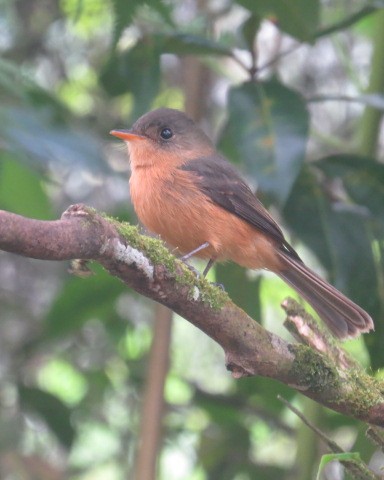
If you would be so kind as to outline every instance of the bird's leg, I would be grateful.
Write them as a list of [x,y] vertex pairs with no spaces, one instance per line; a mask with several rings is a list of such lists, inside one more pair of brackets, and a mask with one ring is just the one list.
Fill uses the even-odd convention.
[[[213,265],[215,261],[215,258],[211,258],[208,262],[203,272],[203,277],[205,278],[209,271]],[[219,288],[224,291],[225,291],[224,285],[218,282],[212,282],[211,285],[213,285]]]
[[182,262],[183,261],[186,261],[197,253],[206,248],[210,246],[209,242],[206,242],[204,243],[195,249],[181,257]]
[[[210,246],[209,242],[205,242],[205,243],[201,245],[192,251],[181,257],[181,260],[184,261],[188,267],[189,268],[197,274],[197,276],[200,276],[200,273],[195,270],[192,266],[187,263],[186,262],[188,259],[200,251]],[[211,258],[208,262],[204,270],[202,276],[203,274],[204,279],[215,262],[215,258]],[[225,291],[224,286],[221,284],[215,282],[211,284],[220,288]]]
[[[181,260],[187,265],[189,269],[195,273],[199,278],[200,276],[200,272],[199,272],[193,267],[187,263],[187,260],[193,256],[200,251],[210,246],[209,242],[206,242],[201,245],[195,249],[181,257]],[[205,277],[206,271],[205,273],[205,268],[203,275]],[[207,265],[206,269],[209,266]]]
[[206,276],[213,265],[215,261],[215,259],[211,258],[208,262],[203,272],[203,277],[207,277]]

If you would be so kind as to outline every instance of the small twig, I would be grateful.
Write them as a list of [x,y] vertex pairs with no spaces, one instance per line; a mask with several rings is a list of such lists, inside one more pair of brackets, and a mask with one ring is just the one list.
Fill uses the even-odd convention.
[[379,448],[380,448],[383,453],[384,453],[384,429],[383,429],[379,427],[371,426],[367,429],[366,436]]
[[[323,442],[328,446],[333,453],[339,454],[346,453],[340,446],[326,435],[306,418],[298,409],[280,395],[276,397],[289,409],[300,418],[303,423],[320,437]],[[339,460],[340,462],[353,477],[360,480],[380,480],[380,478],[374,474],[362,460],[352,459],[348,460]]]
[[279,400],[296,415],[300,418],[305,425],[306,425],[318,435],[328,446],[332,452],[337,453],[345,453],[341,447],[328,437],[319,429],[313,424],[295,407],[288,401],[280,395],[277,395],[278,400]]
[[256,73],[259,73],[275,64],[276,63],[286,56],[290,55],[292,53],[304,45],[301,43],[296,43],[296,44],[281,52],[277,54],[270,60],[265,63],[256,69]]

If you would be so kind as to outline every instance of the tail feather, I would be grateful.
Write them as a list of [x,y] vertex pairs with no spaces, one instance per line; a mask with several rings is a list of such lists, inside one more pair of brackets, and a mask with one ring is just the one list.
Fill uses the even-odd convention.
[[356,337],[361,333],[370,331],[375,327],[369,314],[316,274],[302,263],[301,261],[282,253],[282,259],[286,266],[282,271],[277,273],[284,281],[290,285],[312,306],[336,337],[342,339]]

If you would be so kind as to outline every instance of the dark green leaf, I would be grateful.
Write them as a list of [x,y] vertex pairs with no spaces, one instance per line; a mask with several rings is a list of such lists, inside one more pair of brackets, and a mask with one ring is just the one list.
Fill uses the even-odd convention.
[[15,160],[10,156],[0,152],[0,208],[11,211],[18,214],[40,219],[48,219],[52,218],[51,208],[46,194],[43,188],[41,178],[33,171],[28,167]]
[[[380,286],[381,269],[378,264],[378,259],[372,246],[372,240],[376,237],[372,223],[372,217],[352,206],[339,203],[331,204],[325,194],[319,186],[313,174],[306,167],[298,179],[284,209],[284,218],[294,232],[318,257],[328,271],[331,282],[353,300],[369,312],[374,319],[380,318],[384,307],[381,303]],[[382,344],[384,336],[384,329],[376,321],[376,331],[373,340]],[[384,365],[384,352],[381,348],[380,355],[376,353],[376,359],[380,365]],[[368,346],[372,341],[368,338]],[[384,230],[382,229],[379,238]]]
[[254,49],[255,38],[259,29],[261,21],[260,16],[253,14],[248,17],[248,18],[243,24],[241,28],[241,32],[248,50],[252,52]]
[[216,281],[223,285],[226,291],[232,300],[249,314],[253,318],[260,319],[261,315],[260,296],[259,298],[260,292],[261,276],[255,279],[250,279],[247,275],[247,271],[243,268],[234,264],[218,264],[216,267]]
[[33,107],[33,111],[36,116],[42,115],[38,110],[44,108],[44,115],[50,114],[49,120],[56,123],[63,122],[69,117],[70,113],[67,108],[63,105],[57,97],[49,91],[42,88],[24,73],[20,68],[20,66],[6,60],[0,59],[0,85],[6,95],[6,102],[4,102],[4,107],[9,100],[13,100],[21,101],[24,105]]
[[98,273],[98,274],[84,279],[75,277],[68,281],[48,313],[45,319],[45,326],[43,330],[43,341],[63,338],[67,335],[81,328],[87,320],[94,318],[107,322],[109,317],[114,311],[116,298],[127,288],[124,284],[111,277],[106,273]]
[[113,43],[114,47],[119,40],[124,29],[130,25],[137,10],[143,3],[141,0],[131,0],[128,2],[125,0],[112,0],[112,4],[114,15],[114,22]]
[[266,192],[282,204],[286,201],[304,160],[308,130],[308,113],[301,96],[274,80],[261,83],[248,82],[230,90],[228,105],[228,120],[220,136],[219,147],[226,155],[236,162],[244,161],[248,173],[254,178],[262,192]]
[[[284,209],[284,216],[289,225],[305,244],[312,249],[329,272],[332,282],[372,312],[378,306],[373,304],[374,297],[367,292],[377,290],[377,277],[371,245],[370,218],[359,210],[351,208],[342,204],[331,204],[317,183],[310,170],[306,168],[300,176]],[[365,269],[360,269],[363,263]]]
[[365,215],[359,212],[344,210],[337,210],[333,209],[328,219],[328,226],[330,233],[330,241],[334,257],[334,270],[336,273],[335,286],[342,290],[355,301],[368,311],[375,317],[379,311],[378,298],[378,294],[377,273],[372,248],[372,238],[369,221]]
[[381,291],[384,284],[384,220],[383,212],[384,198],[384,165],[376,162],[372,159],[351,155],[336,155],[321,159],[316,164],[328,177],[342,179],[346,191],[355,203],[367,209],[366,214],[352,211],[337,211],[329,218],[332,241],[335,246],[335,259],[338,263],[338,276],[341,286],[345,288],[349,295],[371,314],[375,322],[375,334],[368,336],[366,342],[371,354],[373,368],[378,368],[384,366],[384,353],[382,346],[384,335],[384,327],[382,322],[378,322],[384,311],[384,297]]
[[317,182],[315,177],[309,167],[305,166],[298,177],[290,196],[283,210],[284,217],[289,226],[300,239],[316,254],[320,261],[328,271],[332,279],[334,277],[333,266],[333,256],[330,235],[326,225],[329,218],[331,206],[327,198]]
[[120,54],[115,54],[111,56],[101,75],[101,82],[108,94],[112,96],[116,96],[128,93],[133,94],[134,106],[133,116],[136,118],[140,116],[148,110],[160,87],[160,52],[159,47],[153,38],[147,38],[137,43],[132,49]]
[[153,37],[155,42],[159,47],[162,53],[170,53],[180,55],[218,55],[231,56],[232,54],[231,50],[224,46],[212,40],[196,35],[179,33],[175,33],[171,34],[157,35]]
[[362,157],[355,155],[332,155],[319,160],[314,164],[328,176],[334,178],[341,178],[347,192],[355,203],[363,205],[369,209],[372,214],[377,215],[383,218],[384,200],[384,164],[378,163],[374,159]]
[[93,171],[97,168],[104,171],[107,166],[99,140],[87,131],[77,130],[71,127],[57,126],[52,123],[51,115],[33,108],[0,107],[0,134],[5,144],[5,148],[16,155],[25,162],[34,166],[39,165],[48,165],[56,163],[69,167],[74,165],[78,168],[91,167]]
[[319,38],[330,35],[337,32],[344,30],[352,26],[367,16],[373,13],[384,6],[384,2],[376,1],[371,5],[362,7],[359,11],[356,12],[351,15],[346,17],[332,25],[322,28],[315,33],[315,37]]
[[320,5],[319,0],[256,0],[236,0],[239,4],[243,6],[253,13],[260,16],[267,17],[271,16],[275,18],[278,27],[285,32],[301,41],[309,42],[313,42],[315,32],[318,26],[319,18],[319,11]]
[[151,9],[159,14],[163,21],[172,26],[173,26],[173,23],[171,15],[171,8],[162,0],[147,0],[143,2],[142,0],[112,0],[114,16],[113,46],[115,46],[119,40],[125,28],[127,28],[132,22],[139,8],[145,5],[151,8]]
[[19,386],[19,392],[20,402],[24,410],[31,411],[42,417],[61,443],[69,450],[73,442],[75,433],[71,423],[71,410],[66,406],[56,397],[39,389],[21,386]]

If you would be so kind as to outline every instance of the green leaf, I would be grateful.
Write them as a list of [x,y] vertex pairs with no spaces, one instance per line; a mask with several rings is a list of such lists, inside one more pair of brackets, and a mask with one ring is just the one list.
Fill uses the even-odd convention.
[[384,336],[384,324],[376,320],[381,318],[384,311],[384,298],[383,294],[384,276],[384,219],[383,215],[384,195],[384,165],[376,162],[372,159],[351,155],[337,155],[324,158],[315,163],[316,167],[320,169],[329,177],[342,180],[346,191],[357,206],[339,204],[344,210],[340,209],[329,217],[330,227],[330,240],[335,247],[334,259],[337,264],[337,277],[340,282],[339,286],[345,289],[349,295],[372,315],[375,323],[375,334],[365,338],[371,355],[373,369],[380,367],[384,364],[384,351],[382,347]]
[[113,54],[102,71],[100,79],[103,86],[109,95],[114,96],[130,93],[133,95],[134,105],[133,117],[137,118],[148,110],[160,87],[160,52],[159,47],[153,38],[148,38],[138,42],[133,48],[120,54]]
[[125,28],[129,26],[132,22],[135,14],[137,10],[143,2],[140,0],[131,0],[128,2],[125,0],[112,0],[112,4],[114,16],[113,46],[115,46],[119,40]]
[[334,256],[332,249],[330,234],[328,226],[331,206],[326,196],[318,184],[314,175],[309,167],[305,166],[297,179],[293,189],[283,211],[284,219],[296,235],[314,252],[333,278]]
[[[50,114],[49,123],[65,123],[70,114],[66,106],[51,92],[44,89],[27,76],[20,66],[4,59],[0,59],[0,85],[7,94],[7,99],[19,101],[27,107],[33,107],[33,111],[36,116],[42,115],[38,109],[44,109],[45,119],[48,112]],[[0,129],[5,127],[4,123]]]
[[325,173],[328,177],[341,179],[347,192],[353,201],[368,208],[372,214],[377,215],[383,219],[384,195],[384,164],[378,163],[374,159],[353,155],[333,155],[318,160],[314,165]]
[[377,2],[372,2],[372,5],[362,7],[361,9],[351,15],[346,17],[330,26],[319,29],[315,34],[316,39],[336,33],[346,29],[352,26],[367,16],[375,12],[384,6],[384,2],[380,1],[375,1]]
[[66,406],[56,397],[48,393],[36,388],[32,388],[23,386],[19,386],[19,396],[21,405],[24,410],[31,411],[43,418],[49,427],[63,445],[69,450],[74,440],[75,432],[71,424],[71,410]]
[[329,463],[336,460],[343,463],[348,470],[352,473],[354,478],[358,478],[362,480],[374,480],[378,478],[367,466],[362,460],[358,452],[344,452],[342,453],[335,453],[327,454],[323,455],[320,462],[316,480],[320,480],[321,476],[320,475],[325,466]]
[[276,19],[277,26],[286,33],[301,41],[308,42],[313,42],[315,32],[318,26],[319,18],[320,4],[319,0],[256,0],[236,0],[236,2],[246,8],[254,14],[264,17],[274,16]]
[[143,2],[142,0],[112,0],[114,16],[113,46],[116,46],[125,28],[127,28],[133,21],[138,9],[144,5],[148,6],[151,10],[156,12],[159,14],[163,21],[172,26],[173,25],[173,21],[171,17],[171,7],[169,6],[161,0],[147,0]]
[[337,210],[333,209],[330,213],[328,220],[328,226],[330,233],[330,244],[333,255],[333,271],[335,272],[334,279],[335,286],[343,291],[366,310],[375,318],[380,311],[378,290],[379,288],[375,261],[372,249],[372,232],[369,221],[365,215],[352,210]]
[[153,36],[154,41],[159,47],[162,53],[167,53],[181,55],[208,55],[231,56],[232,54],[231,50],[217,42],[197,35],[178,33],[174,33],[172,34],[161,34]]
[[228,120],[219,138],[219,148],[230,158],[235,162],[244,161],[247,172],[254,178],[262,192],[266,192],[281,204],[285,202],[290,193],[293,184],[302,167],[305,155],[309,119],[305,104],[300,95],[284,86],[275,80],[271,80],[260,83],[248,82],[230,90],[228,104]]
[[[328,271],[330,280],[334,285],[371,314],[374,320],[381,317],[381,312],[384,311],[383,299],[380,293],[382,279],[378,256],[372,246],[372,241],[375,237],[375,232],[372,225],[372,218],[359,208],[341,203],[331,203],[325,193],[320,187],[309,167],[306,167],[296,182],[291,195],[284,208],[284,217],[288,225],[294,232],[317,256]],[[368,346],[375,350],[375,345],[382,344],[384,337],[384,328],[377,321],[375,335],[366,336]],[[384,352],[382,348],[375,353],[375,359],[379,365],[384,363]],[[380,239],[384,229],[379,232]]]
[[357,302],[371,311],[376,309],[375,297],[371,292],[377,292],[377,276],[373,254],[371,246],[372,236],[370,225],[370,218],[358,209],[354,209],[339,203],[331,204],[319,186],[310,170],[306,168],[300,176],[284,209],[284,217],[290,227],[295,233],[318,257],[329,273],[332,282],[339,288],[350,294]]
[[134,47],[122,53],[115,53],[110,57],[101,74],[100,80],[107,93],[112,96],[117,96],[130,92],[133,96],[135,108],[133,116],[138,117],[149,109],[160,88],[160,55],[164,53],[180,55],[232,55],[231,50],[215,42],[196,35],[176,33],[164,34],[149,35],[139,40]]
[[218,264],[216,267],[216,281],[223,285],[226,291],[232,300],[243,309],[253,318],[260,319],[261,315],[260,292],[261,276],[250,280],[246,270],[238,265]]
[[96,136],[87,131],[68,126],[54,124],[51,115],[43,110],[30,107],[0,107],[0,135],[5,145],[5,149],[15,154],[26,163],[35,166],[48,165],[56,163],[69,167],[74,165],[78,168],[92,168],[93,172],[97,168],[102,171],[106,171],[107,166],[99,141]]
[[52,218],[52,213],[50,204],[47,196],[43,188],[41,177],[28,167],[4,153],[0,153],[0,208],[11,211],[18,214],[43,220]]
[[255,38],[260,27],[261,19],[259,15],[251,14],[241,27],[241,33],[246,45],[247,49],[252,52],[254,49]]
[[75,277],[70,279],[65,285],[59,296],[56,299],[46,317],[44,323],[41,341],[60,339],[76,331],[83,326],[85,322],[93,318],[97,318],[107,322],[110,316],[114,313],[115,305],[115,301],[122,292],[126,291],[127,287],[122,283],[110,276],[105,272],[84,279]]

